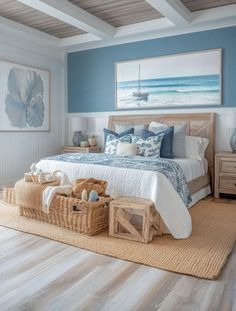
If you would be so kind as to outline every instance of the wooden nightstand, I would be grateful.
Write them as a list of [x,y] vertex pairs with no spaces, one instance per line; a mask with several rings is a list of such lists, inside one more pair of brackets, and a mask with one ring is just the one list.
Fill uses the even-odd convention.
[[236,194],[236,154],[231,152],[221,152],[223,153],[216,154],[215,157],[215,185],[214,194],[215,198],[219,198],[220,193],[231,194]]
[[99,153],[101,152],[101,148],[99,147],[87,147],[71,146],[65,146],[62,150],[63,153]]

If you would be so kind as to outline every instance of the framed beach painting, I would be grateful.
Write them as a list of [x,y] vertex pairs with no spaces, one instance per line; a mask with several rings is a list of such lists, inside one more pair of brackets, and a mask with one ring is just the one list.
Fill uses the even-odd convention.
[[0,131],[50,131],[50,72],[46,70],[26,66],[6,61],[0,60]]
[[164,56],[128,61],[116,63],[116,109],[154,108],[159,107],[163,108],[174,107],[220,105],[222,104],[221,89],[222,55],[222,49],[216,49],[202,51]]

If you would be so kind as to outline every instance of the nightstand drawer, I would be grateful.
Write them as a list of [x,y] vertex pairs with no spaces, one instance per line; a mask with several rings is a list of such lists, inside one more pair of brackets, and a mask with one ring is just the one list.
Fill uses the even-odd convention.
[[220,188],[222,189],[226,189],[235,190],[236,192],[236,178],[222,177],[220,177]]
[[224,173],[224,172],[227,173],[236,173],[236,161],[230,161],[222,160],[221,163],[220,167],[220,171]]
[[231,194],[236,195],[236,153],[228,152],[223,152],[215,155],[215,179],[214,196],[215,198],[219,198],[220,194]]

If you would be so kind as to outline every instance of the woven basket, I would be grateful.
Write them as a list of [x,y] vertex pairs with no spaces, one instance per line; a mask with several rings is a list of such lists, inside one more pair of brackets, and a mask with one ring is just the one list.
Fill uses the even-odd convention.
[[15,204],[15,193],[14,188],[4,187],[3,190],[3,197],[2,199],[4,203],[11,204]]
[[32,208],[20,207],[20,215],[30,218],[54,224],[59,226],[64,227],[77,232],[89,235],[94,235],[99,233],[107,229],[109,225],[109,203],[112,199],[108,197],[100,197],[99,201],[93,202],[88,202],[84,201],[74,198],[57,195],[53,200],[48,214],[41,211],[37,209]]
[[[25,217],[42,221],[63,227],[81,233],[88,235],[94,235],[106,230],[109,225],[109,203],[112,199],[109,197],[99,197],[99,201],[91,202],[87,202],[76,198],[70,197],[65,197],[60,195],[56,195],[52,202],[49,213],[45,213],[39,209],[33,208],[24,207],[20,206],[20,215]],[[15,204],[15,193],[14,188],[3,188],[3,202],[10,204]]]

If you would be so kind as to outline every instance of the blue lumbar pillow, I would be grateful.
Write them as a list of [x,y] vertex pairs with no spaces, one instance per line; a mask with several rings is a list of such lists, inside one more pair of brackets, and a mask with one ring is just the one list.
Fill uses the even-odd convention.
[[162,134],[164,134],[164,136],[161,143],[160,156],[164,158],[173,158],[172,148],[173,136],[174,131],[174,127],[172,125],[172,127],[165,129],[157,133],[156,134],[152,132],[145,129],[142,130],[142,138],[145,139],[146,139],[152,136],[156,136]]
[[104,135],[104,145],[106,145],[106,143],[108,135],[113,135],[117,138],[119,138],[126,135],[130,134],[134,134],[134,128],[130,128],[120,133],[117,133],[111,130],[105,128],[103,129]]

